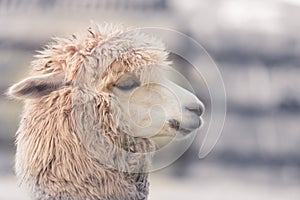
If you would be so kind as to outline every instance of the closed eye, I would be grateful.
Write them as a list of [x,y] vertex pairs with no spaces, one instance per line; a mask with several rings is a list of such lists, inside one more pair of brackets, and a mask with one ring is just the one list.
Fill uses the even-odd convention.
[[115,85],[114,83],[114,87],[115,87],[120,90],[127,91],[129,91],[135,88],[140,86],[141,83],[140,82],[136,77],[130,76],[126,76],[128,77],[124,77],[119,80]]

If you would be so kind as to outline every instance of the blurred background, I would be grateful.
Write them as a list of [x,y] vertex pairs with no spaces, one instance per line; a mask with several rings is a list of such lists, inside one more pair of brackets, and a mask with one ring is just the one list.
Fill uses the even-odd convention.
[[[166,199],[179,200],[185,199],[198,200],[226,200],[247,199],[256,200],[279,199],[300,200],[300,55],[300,0],[187,0],[183,1],[169,0],[83,0],[79,1],[67,0],[0,0],[0,160],[0,200],[11,200],[28,199],[27,193],[18,187],[14,174],[14,139],[22,108],[22,103],[7,99],[4,94],[8,87],[25,76],[34,54],[54,36],[66,36],[85,29],[92,19],[97,22],[114,22],[137,27],[150,26],[171,28],[187,34],[202,44],[215,61],[223,77],[227,94],[227,116],[221,138],[211,154],[203,160],[198,160],[199,140],[196,140],[186,153],[175,163],[169,167],[151,174],[150,200]],[[189,47],[182,41],[173,41],[177,46],[189,52]],[[200,97],[203,101],[209,104],[209,97]]]

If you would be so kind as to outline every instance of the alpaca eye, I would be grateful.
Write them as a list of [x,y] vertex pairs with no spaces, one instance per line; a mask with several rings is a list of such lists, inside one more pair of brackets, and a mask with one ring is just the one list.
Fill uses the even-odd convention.
[[139,86],[140,86],[140,82],[136,80],[132,79],[125,79],[127,80],[123,80],[119,82],[114,85],[115,87],[121,90],[128,91],[133,89]]
[[45,66],[46,69],[50,68],[52,63],[54,62],[50,61],[46,63]]

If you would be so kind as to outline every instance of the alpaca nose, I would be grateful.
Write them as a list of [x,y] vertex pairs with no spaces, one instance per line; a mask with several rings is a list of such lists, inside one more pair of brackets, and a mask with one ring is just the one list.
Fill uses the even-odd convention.
[[189,106],[185,106],[185,109],[191,112],[196,114],[197,116],[201,116],[203,113],[204,108],[203,105],[202,105],[198,103],[193,103],[191,104],[187,105]]

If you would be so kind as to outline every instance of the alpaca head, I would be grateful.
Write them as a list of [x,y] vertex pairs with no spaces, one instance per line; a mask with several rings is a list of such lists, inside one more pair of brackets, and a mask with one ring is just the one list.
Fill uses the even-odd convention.
[[99,129],[106,133],[113,132],[112,138],[118,137],[119,132],[125,133],[131,137],[144,138],[148,140],[156,141],[162,137],[172,138],[176,135],[186,135],[201,125],[201,116],[204,108],[202,103],[195,95],[172,82],[164,76],[164,72],[170,64],[167,60],[168,53],[162,43],[151,37],[140,33],[136,30],[125,30],[119,27],[110,25],[101,27],[97,26],[89,29],[86,33],[75,35],[68,39],[62,39],[56,38],[54,43],[49,44],[45,50],[41,51],[36,60],[32,63],[33,67],[31,76],[11,87],[9,93],[16,98],[27,99],[31,101],[39,101],[43,99],[54,99],[59,91],[70,89],[71,109],[76,110],[72,113],[75,129],[80,129],[79,138],[90,146],[94,139],[91,135],[92,130]]

